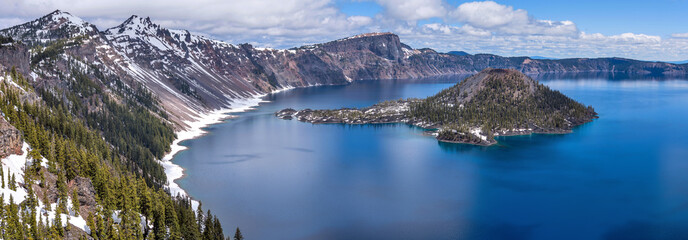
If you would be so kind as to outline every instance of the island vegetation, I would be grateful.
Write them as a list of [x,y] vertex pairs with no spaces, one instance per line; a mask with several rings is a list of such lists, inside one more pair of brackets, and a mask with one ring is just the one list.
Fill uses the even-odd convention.
[[598,116],[592,106],[586,106],[566,96],[560,92],[552,89],[515,70],[501,69],[486,69],[437,94],[424,99],[404,99],[382,102],[373,106],[359,109],[349,108],[330,110],[315,110],[307,109],[299,111],[292,109],[285,109],[276,113],[278,117],[287,119],[296,118],[301,121],[313,123],[334,123],[357,124],[384,123],[405,123],[428,129],[439,141],[467,143],[481,145],[496,144],[495,136],[518,135],[537,133],[569,133],[573,127],[589,122]]

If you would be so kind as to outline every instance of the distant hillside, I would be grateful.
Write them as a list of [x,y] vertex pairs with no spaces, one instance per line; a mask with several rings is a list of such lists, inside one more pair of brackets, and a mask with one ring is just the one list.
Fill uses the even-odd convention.
[[530,56],[529,58],[537,60],[557,60],[557,58],[553,58],[541,56]]
[[446,53],[450,55],[461,56],[465,56],[470,55],[470,54],[464,51],[451,51]]

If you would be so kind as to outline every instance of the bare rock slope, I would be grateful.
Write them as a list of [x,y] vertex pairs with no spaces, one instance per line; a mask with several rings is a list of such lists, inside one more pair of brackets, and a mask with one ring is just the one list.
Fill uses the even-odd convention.
[[280,50],[254,47],[249,44],[235,45],[192,34],[188,31],[167,29],[147,18],[132,16],[119,25],[102,31],[91,24],[66,12],[58,10],[36,20],[0,31],[0,35],[11,37],[19,42],[3,52],[0,63],[5,69],[16,65],[22,73],[46,88],[64,87],[74,70],[84,72],[99,85],[117,91],[139,92],[140,88],[151,93],[134,97],[136,101],[151,98],[156,104],[145,104],[154,112],[172,123],[178,128],[183,128],[203,114],[216,109],[232,107],[241,99],[257,96],[281,89],[319,85],[346,84],[355,80],[378,79],[420,78],[433,76],[476,73],[486,68],[502,68],[519,70],[527,74],[601,72],[640,74],[680,75],[688,73],[688,66],[657,62],[646,62],[620,58],[540,60],[523,57],[504,57],[487,54],[447,54],[428,49],[415,49],[401,42],[398,36],[392,33],[367,33],[324,43]]

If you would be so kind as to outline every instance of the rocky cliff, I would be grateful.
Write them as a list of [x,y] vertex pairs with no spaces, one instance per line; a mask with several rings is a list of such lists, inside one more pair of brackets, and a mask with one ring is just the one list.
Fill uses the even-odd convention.
[[5,117],[0,117],[0,159],[4,158],[12,154],[22,155],[22,146],[23,142],[20,131],[8,123],[4,118]]
[[120,90],[135,91],[140,88],[150,91],[162,110],[160,114],[179,127],[184,127],[186,121],[193,120],[210,110],[229,107],[240,99],[267,93],[279,89],[317,85],[344,84],[357,80],[373,79],[418,78],[445,75],[476,73],[488,67],[514,69],[528,74],[577,73],[618,73],[642,75],[683,75],[688,73],[688,66],[657,62],[647,62],[617,58],[540,60],[523,57],[504,57],[487,54],[443,54],[430,49],[414,49],[402,43],[397,35],[390,33],[368,33],[324,43],[283,50],[259,48],[246,44],[235,45],[192,34],[188,31],[166,29],[147,18],[132,16],[119,25],[103,31],[77,17],[63,11],[55,11],[37,20],[0,31],[0,35],[9,36],[22,43],[13,44],[15,50],[2,52],[1,64],[7,67],[17,65],[24,75],[33,76],[35,83],[48,89],[61,87],[74,69],[84,72],[99,85]]

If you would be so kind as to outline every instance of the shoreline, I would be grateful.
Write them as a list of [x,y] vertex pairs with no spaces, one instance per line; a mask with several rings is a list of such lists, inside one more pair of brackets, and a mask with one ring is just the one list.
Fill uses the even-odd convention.
[[185,169],[178,165],[172,162],[172,160],[176,154],[189,148],[180,144],[185,141],[201,137],[208,133],[204,128],[216,124],[221,123],[236,116],[231,115],[231,113],[239,113],[253,110],[260,105],[260,103],[269,102],[262,99],[267,95],[293,89],[295,87],[288,87],[263,94],[257,94],[247,98],[240,99],[236,99],[225,108],[217,109],[201,114],[197,118],[192,121],[183,122],[188,125],[188,128],[175,132],[177,137],[170,146],[170,151],[161,159],[157,161],[164,169],[167,179],[167,188],[172,196],[180,195],[191,198],[192,208],[196,209],[198,205],[198,201],[194,200],[185,190],[178,185],[175,181],[185,176]]
[[[595,116],[584,121],[573,124],[570,129],[529,129],[521,131],[515,130],[511,130],[499,133],[490,138],[484,139],[479,142],[460,141],[444,139],[439,138],[438,133],[442,128],[434,124],[429,125],[422,122],[416,122],[405,119],[397,120],[382,121],[376,120],[368,122],[359,121],[355,122],[348,122],[340,119],[336,119],[333,121],[329,118],[317,120],[302,118],[296,115],[302,111],[315,111],[310,109],[298,110],[287,108],[274,113],[275,117],[285,120],[294,120],[314,124],[312,125],[329,124],[358,125],[393,124],[404,124],[408,126],[417,127],[423,129],[424,131],[422,135],[435,138],[439,142],[459,144],[464,144],[477,146],[488,147],[500,144],[496,139],[498,137],[521,136],[536,134],[540,134],[545,135],[549,134],[556,135],[560,135],[573,133],[573,129],[584,124],[591,122],[599,117]],[[476,133],[471,132],[470,134],[479,137],[487,137]],[[340,110],[350,110],[348,109],[337,109]]]

